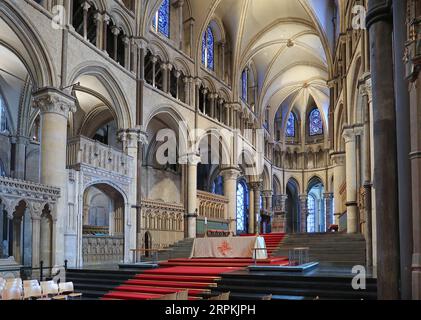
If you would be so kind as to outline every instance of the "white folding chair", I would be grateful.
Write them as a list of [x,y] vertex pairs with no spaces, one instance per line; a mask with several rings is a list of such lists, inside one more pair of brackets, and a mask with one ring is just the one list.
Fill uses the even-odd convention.
[[45,297],[58,295],[59,291],[58,290],[58,285],[52,281],[44,281],[46,282],[41,282],[42,294]]
[[13,288],[5,289],[3,291],[2,296],[2,300],[22,300],[22,289],[19,287],[11,287]]
[[4,289],[17,288],[23,289],[21,288],[23,288],[21,283],[19,282],[6,282],[5,287],[4,285]]
[[70,298],[80,298],[82,295],[82,293],[75,293],[74,290],[74,286],[73,282],[68,282],[64,283],[60,283],[59,286],[59,294],[62,295],[66,295]]
[[34,286],[30,286],[24,287],[23,296],[24,300],[36,298],[37,299],[42,297],[42,291],[41,286],[37,285],[32,285]]
[[23,288],[31,287],[34,286],[38,286],[40,285],[38,281],[39,280],[26,280],[24,281],[23,282]]

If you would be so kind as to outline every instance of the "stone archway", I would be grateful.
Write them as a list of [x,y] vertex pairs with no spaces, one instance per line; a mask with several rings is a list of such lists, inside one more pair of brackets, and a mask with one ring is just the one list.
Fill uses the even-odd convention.
[[83,196],[82,256],[84,265],[111,264],[115,264],[123,262],[124,258],[125,232],[125,202],[124,197],[120,192],[110,185],[103,183],[98,183],[90,186],[85,189]]

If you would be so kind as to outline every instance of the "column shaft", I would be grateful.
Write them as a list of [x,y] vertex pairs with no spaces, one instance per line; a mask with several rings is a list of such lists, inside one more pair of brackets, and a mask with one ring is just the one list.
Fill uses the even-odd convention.
[[369,12],[367,16],[367,25],[369,29],[370,43],[370,54],[373,91],[373,116],[374,138],[373,144],[374,148],[374,181],[376,192],[377,256],[378,299],[399,299],[399,275],[400,271],[399,238],[399,232],[397,160],[396,116],[394,96],[393,51],[392,42],[391,1],[369,0]]

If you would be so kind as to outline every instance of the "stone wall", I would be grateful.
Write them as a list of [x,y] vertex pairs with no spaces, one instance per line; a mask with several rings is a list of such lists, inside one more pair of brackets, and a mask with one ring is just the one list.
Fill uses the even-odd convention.
[[87,236],[83,236],[82,244],[83,246],[83,261],[84,265],[92,265],[112,263],[119,263],[123,261],[124,253],[124,237],[103,237]]

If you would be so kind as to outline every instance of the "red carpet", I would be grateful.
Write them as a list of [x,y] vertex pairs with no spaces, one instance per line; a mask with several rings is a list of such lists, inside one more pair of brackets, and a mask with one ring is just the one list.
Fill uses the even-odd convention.
[[[284,233],[271,233],[269,234],[263,234],[259,236],[262,236],[265,240],[266,246],[268,250],[268,256],[271,257],[273,253],[274,252],[275,252],[283,240],[286,234]],[[254,235],[248,234],[244,234],[240,236],[256,236]]]
[[[210,293],[212,287],[216,287],[217,282],[222,274],[235,271],[241,270],[253,264],[255,260],[246,258],[237,258],[221,259],[207,258],[205,259],[172,259],[168,261],[160,263],[160,268],[146,271],[142,274],[136,275],[133,279],[126,281],[123,285],[119,286],[104,296],[102,300],[145,300],[154,299],[165,295],[188,290],[189,300],[194,300],[201,299],[202,296]],[[283,234],[269,234],[262,235],[265,239],[269,254],[269,258],[265,260],[257,260],[258,265],[287,265],[289,260],[285,257],[278,257],[274,258],[270,256],[278,247],[285,235]]]

